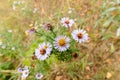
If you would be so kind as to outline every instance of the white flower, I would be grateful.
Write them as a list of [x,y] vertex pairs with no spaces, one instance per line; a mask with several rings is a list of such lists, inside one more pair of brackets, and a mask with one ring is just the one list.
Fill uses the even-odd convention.
[[72,9],[71,8],[68,12],[70,15],[72,13]]
[[41,60],[45,60],[50,54],[52,50],[52,45],[49,43],[45,43],[45,42],[39,45],[39,46],[35,51],[35,55],[37,58],[37,59]]
[[35,77],[37,78],[35,79],[42,79],[43,75],[41,73],[37,73]]
[[1,47],[2,43],[0,40],[0,45]]
[[4,45],[2,45],[2,49],[5,49],[7,47]]
[[68,37],[64,36],[59,36],[55,38],[54,45],[55,49],[58,49],[60,52],[65,51],[70,47],[70,43],[69,45],[70,39]]
[[22,74],[21,76],[22,80],[24,80],[28,77],[29,73],[29,71],[28,66],[26,66],[23,68],[19,67],[17,71]]
[[23,70],[20,66],[17,71],[20,73],[22,73]]
[[8,30],[9,33],[13,32],[11,31],[13,30]]
[[36,8],[35,8],[33,9],[33,13],[35,13],[39,10]]
[[75,40],[80,43],[84,42],[88,40],[88,35],[85,30],[81,29],[77,30],[73,30],[72,34],[71,34],[74,40]]
[[61,24],[62,22],[63,26],[67,27],[67,28],[72,26],[74,24],[74,20],[72,19],[67,18],[69,17],[65,17],[61,19]]
[[21,73],[23,73],[23,71],[29,71],[28,66],[26,66],[23,68],[19,67],[17,71]]
[[13,4],[12,8],[14,9],[12,10],[16,10],[16,5]]
[[22,79],[26,79],[27,78],[29,74],[29,70],[23,70],[22,73],[22,77],[21,75]]
[[15,47],[13,47],[10,49],[14,51],[15,49]]

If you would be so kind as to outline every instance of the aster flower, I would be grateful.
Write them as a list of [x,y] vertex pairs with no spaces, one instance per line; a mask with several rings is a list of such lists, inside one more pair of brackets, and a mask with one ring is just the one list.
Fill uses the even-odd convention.
[[73,30],[71,36],[72,34],[73,39],[80,43],[84,42],[88,40],[88,35],[85,30],[81,29],[77,30]]
[[43,23],[42,27],[46,30],[52,30],[52,25],[49,23]]
[[69,17],[65,17],[61,19],[61,22],[63,26],[67,27],[67,28],[72,26],[74,24],[74,20],[72,19],[67,18]]
[[58,49],[60,52],[65,51],[70,47],[70,43],[69,45],[70,39],[68,37],[64,36],[59,36],[55,38],[54,45],[55,49]]
[[8,30],[9,33],[12,33],[12,30]]
[[22,71],[22,76],[21,76],[23,80],[27,78],[29,74],[29,70],[26,70]]
[[14,51],[15,49],[15,47],[13,47],[10,49]]
[[23,68],[20,67],[16,70],[21,73],[24,71],[28,71],[28,69],[29,71],[28,66],[26,66]]
[[4,45],[2,45],[1,48],[4,49],[7,47]]
[[38,78],[38,80],[42,79],[43,75],[41,73],[37,73],[35,76],[37,80]]
[[16,70],[20,73],[22,73],[23,69],[20,67]]
[[0,42],[0,47],[2,44],[2,42]]
[[27,35],[30,34],[35,33],[35,28],[33,27],[25,31],[26,36]]
[[35,13],[39,10],[36,8],[35,8],[33,9],[33,13]]
[[29,71],[28,66],[26,66],[23,68],[19,67],[17,71],[22,74],[21,76],[22,80],[24,80],[28,77],[29,73]]
[[37,59],[41,60],[45,60],[50,54],[52,50],[52,45],[49,43],[45,43],[45,42],[39,45],[39,46],[35,51],[35,55]]

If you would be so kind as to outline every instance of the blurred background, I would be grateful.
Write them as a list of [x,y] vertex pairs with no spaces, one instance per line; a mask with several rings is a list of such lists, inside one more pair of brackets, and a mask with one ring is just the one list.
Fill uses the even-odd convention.
[[[79,60],[81,60],[81,56],[77,59],[73,59],[73,63],[67,62],[62,62],[58,66],[58,63],[53,64],[53,68],[58,71],[58,73],[54,73],[54,69],[50,74],[45,77],[45,80],[120,80],[120,76],[119,78],[120,72],[120,35],[120,0],[0,0],[0,80],[18,80],[17,78],[19,77],[16,73],[17,68],[22,65],[26,65],[32,62],[30,61],[27,53],[28,53],[32,54],[33,53],[28,51],[31,49],[31,46],[39,37],[34,34],[28,32],[26,31],[30,29],[33,27],[38,28],[36,27],[41,26],[42,23],[49,22],[56,27],[58,27],[60,23],[60,19],[63,17],[69,17],[75,20],[75,25],[88,31],[90,39],[90,42],[80,47],[82,53],[85,54],[91,54],[91,58],[84,58],[83,62]],[[29,76],[28,80],[36,80]],[[67,72],[63,70],[67,68]],[[77,66],[76,64],[80,65],[81,66]],[[67,66],[67,67],[62,67],[64,66],[62,65]],[[94,61],[94,63],[91,62]],[[75,66],[72,65],[75,64]],[[29,65],[32,66],[34,65]]]

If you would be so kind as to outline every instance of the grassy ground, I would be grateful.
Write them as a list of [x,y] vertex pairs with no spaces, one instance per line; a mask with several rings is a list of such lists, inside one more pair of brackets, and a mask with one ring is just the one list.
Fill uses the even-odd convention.
[[[30,67],[34,67],[33,66],[34,61],[27,61],[31,59],[32,58],[27,56],[29,52],[31,57],[33,52],[30,51],[31,47],[34,43],[39,37],[34,34],[28,35],[24,34],[27,29],[41,25],[42,23],[49,22],[56,27],[59,28],[60,23],[59,22],[62,17],[69,17],[73,19],[76,19],[75,28],[78,27],[82,28],[88,31],[90,39],[87,43],[79,45],[78,46],[78,47],[81,51],[82,54],[68,62],[60,62],[62,61],[55,62],[51,65],[51,67],[50,74],[48,74],[42,79],[47,80],[108,80],[118,80],[120,79],[119,74],[120,76],[120,67],[119,62],[120,64],[119,54],[120,47],[119,37],[116,37],[116,31],[120,24],[120,9],[113,9],[119,7],[119,4],[117,4],[116,0],[62,0],[26,0],[22,3],[16,5],[16,9],[14,10],[13,11],[13,6],[14,0],[1,0],[0,3],[0,39],[6,47],[6,49],[4,49],[0,48],[0,80],[17,80],[19,76],[15,73],[18,67],[22,65],[22,66],[26,65],[30,63]],[[30,80],[35,80],[32,75],[27,79]],[[72,9],[72,13],[68,13],[69,9]],[[33,13],[35,8],[37,9],[37,12]],[[15,50],[12,50],[13,47],[15,47]],[[9,30],[13,30],[10,33]],[[115,3],[110,3],[113,2]]]

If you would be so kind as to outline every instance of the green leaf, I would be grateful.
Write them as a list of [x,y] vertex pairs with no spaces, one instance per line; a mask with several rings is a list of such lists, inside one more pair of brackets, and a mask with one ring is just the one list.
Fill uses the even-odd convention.
[[30,48],[24,55],[25,57],[29,57],[33,54],[35,50],[38,46],[40,43],[44,41],[44,39],[42,39],[42,37],[38,39],[33,43],[31,44]]
[[112,21],[112,19],[105,21],[103,25],[103,27],[108,27]]
[[102,39],[103,40],[108,39],[112,37],[112,34],[105,34]]
[[111,12],[115,10],[120,10],[120,7],[112,7],[104,11],[101,15],[102,16]]
[[29,66],[31,65],[31,63],[29,59],[30,58],[26,59],[23,61],[24,65]]

